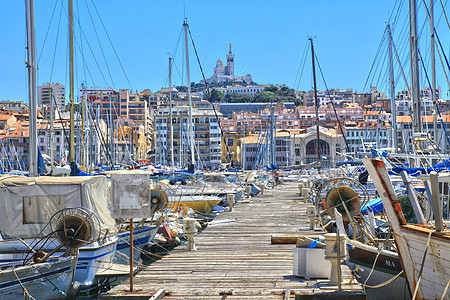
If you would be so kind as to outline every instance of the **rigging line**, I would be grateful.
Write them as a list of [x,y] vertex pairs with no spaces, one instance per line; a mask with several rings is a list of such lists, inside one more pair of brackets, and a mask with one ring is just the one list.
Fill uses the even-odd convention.
[[[86,66],[83,62],[83,68],[84,80],[86,84]],[[80,12],[79,7],[79,1],[76,1],[78,17],[78,19],[80,19],[79,12]],[[80,44],[81,44],[81,48],[80,52],[83,53],[84,51],[83,46],[83,42],[81,39]],[[81,22],[77,23],[79,24],[79,30],[81,33]]]
[[[211,105],[217,121],[222,137],[223,140],[225,144],[230,163],[232,163],[232,158],[228,145],[225,140],[225,136],[223,130],[220,119],[215,108],[215,106],[212,102],[212,98],[211,100]],[[196,57],[198,62],[203,79],[205,83],[205,86],[206,94],[210,94],[209,91],[207,82],[200,61],[196,47],[194,42],[192,36],[189,26],[187,24],[187,27],[191,40]],[[239,184],[242,188],[242,184],[239,177],[238,178]],[[237,174],[238,176],[236,168],[236,176]]]
[[[450,146],[450,140],[447,133],[446,129],[443,122],[443,119],[438,106],[437,103],[437,99],[436,99],[434,104],[437,109],[437,113],[439,114],[440,120],[446,136],[448,145]],[[434,92],[432,88],[430,80],[424,64],[420,50],[419,48],[418,51],[419,55],[422,65],[430,90]],[[433,137],[436,139],[437,139],[437,137]]]
[[303,76],[303,72],[306,64],[306,60],[308,56],[310,49],[307,42],[306,47],[306,51],[303,62],[303,66],[301,71],[300,76],[297,87],[297,91],[300,85],[301,80]]
[[[95,129],[98,137],[101,137],[101,142],[100,144],[105,148],[104,150],[107,156],[108,159],[109,157],[111,164],[111,168],[114,169],[114,165],[112,157],[106,146],[106,143],[104,139],[103,135],[98,126],[97,122],[95,122],[97,119],[92,118]],[[90,110],[91,116],[95,116],[95,114],[93,111],[92,105],[90,109],[92,110],[91,112]]]
[[61,21],[62,12],[62,8],[61,8],[58,22],[57,33],[55,41],[54,51],[53,56],[51,68],[50,77],[50,82],[52,82],[52,77],[55,63],[57,47],[59,38],[59,34]]
[[440,0],[440,3],[442,7],[444,16],[445,16],[446,21],[449,28],[450,30],[450,24],[448,19],[447,16],[444,6],[442,2],[442,0]]
[[107,69],[112,85],[113,89],[115,86],[111,73],[106,57],[104,52],[102,44],[99,38],[98,33],[95,27],[95,24],[92,17],[90,10],[88,6],[87,0],[85,0],[86,7],[92,24],[94,30],[102,55],[105,62],[105,65]]
[[330,103],[331,103],[336,117],[341,131],[346,145],[347,152],[351,152],[348,150],[350,149],[348,143],[348,142],[344,133],[344,131],[338,115],[337,114],[333,101],[329,93],[329,90],[323,73],[317,56],[314,52],[314,55],[316,59],[317,64],[327,92],[329,97],[330,97]]
[[[433,24],[433,29],[435,34],[440,47],[443,53],[443,55],[447,64],[447,66],[449,69],[450,71],[450,65],[448,61],[447,57],[443,48],[438,34],[436,29]],[[425,2],[423,3],[424,5],[426,10],[427,16],[428,21],[430,18],[430,13],[428,8]]]
[[47,39],[50,29],[54,15],[56,8],[58,2],[56,0],[54,5],[50,21],[47,29],[43,43],[43,45],[37,61],[37,64],[38,66],[41,59],[46,43]]
[[172,63],[176,70],[180,78],[181,82],[180,86],[181,85],[183,85],[183,77],[178,68],[174,60],[172,60]]
[[367,78],[364,86],[363,90],[366,90],[367,84],[369,80],[371,74],[378,57],[380,50],[382,47],[386,34],[387,29],[385,29],[385,30],[382,37],[381,41],[378,48],[373,62]]
[[[395,9],[398,3],[398,0],[396,0],[394,4],[393,8],[391,12],[388,16],[388,21],[389,23],[391,19]],[[397,9],[397,13],[396,15],[398,14],[398,10]]]
[[62,119],[60,110],[57,105],[56,103],[56,99],[54,93],[52,93],[51,100],[52,101],[54,101],[54,107],[55,107],[58,114],[59,118],[62,128],[63,138],[65,141],[65,145],[69,145],[70,141],[69,142],[69,137],[66,133],[66,128],[65,130],[63,119]]
[[393,27],[395,28],[400,16],[403,6],[403,5],[405,1],[401,1],[400,0],[399,5],[397,9],[397,13],[392,23]]
[[294,84],[293,82],[293,87],[295,87],[297,82],[297,79],[299,76],[300,71],[302,64],[303,61],[305,56],[305,53],[309,47],[308,48],[308,43],[306,43],[305,46],[304,50],[301,57],[299,67],[298,65],[297,73],[295,77]]
[[[87,45],[90,50],[94,60],[97,66],[102,77],[106,84],[106,80],[101,69],[99,64],[89,43],[85,35],[83,30],[81,30],[81,39],[84,37],[86,40]],[[75,43],[79,50],[80,47],[78,39],[74,36]],[[67,18],[68,16],[68,14],[63,5],[62,7],[66,16]],[[84,62],[86,63],[85,58],[83,53],[81,53],[81,56]],[[74,19],[80,24],[79,19],[77,18]],[[66,83],[67,81],[67,73],[68,73],[66,68]],[[66,60],[66,64],[68,65],[68,63]],[[61,2],[62,4],[62,0],[60,0]],[[66,59],[67,61],[67,56]]]
[[[80,31],[81,35],[80,40],[84,39],[82,38],[84,37],[94,60],[101,75],[101,76],[106,84],[107,86],[107,81],[104,75],[99,63],[89,42],[84,32],[80,27],[81,30]],[[76,43],[76,45],[79,51],[81,52],[79,42],[76,36],[77,35],[74,35],[74,39]],[[81,23],[78,18],[74,17],[79,26]],[[83,59],[84,62],[85,60],[84,55],[82,52],[81,55]],[[67,12],[64,8],[65,15],[68,16]],[[61,1],[63,0],[59,0]]]
[[[378,86],[381,80],[382,75],[383,71],[383,66],[386,66],[386,70],[388,65],[386,61],[387,61],[388,57],[387,53],[385,53],[387,49],[387,47],[384,47],[383,50],[382,54],[383,60],[379,66],[380,66],[379,71],[378,77],[376,81],[376,85]],[[377,69],[378,71],[378,68]]]
[[131,83],[126,73],[122,63],[116,50],[108,33],[101,17],[97,9],[93,0],[91,0],[92,3],[95,10],[96,11],[103,28],[106,34],[114,52],[122,70],[130,87],[131,90],[133,90]]
[[401,61],[400,60],[394,40],[391,35],[392,48],[393,46],[394,54],[395,56],[403,78],[407,89],[408,94],[410,97],[410,89],[408,85],[407,79],[404,72]]
[[173,52],[173,58],[175,58],[178,50],[179,45],[183,32],[183,27],[181,27],[179,35],[173,51],[172,54]]
[[445,75],[448,86],[450,87],[450,83],[449,78],[445,69],[444,63],[442,57],[441,53],[438,47],[438,52],[441,64],[443,68],[444,75]]

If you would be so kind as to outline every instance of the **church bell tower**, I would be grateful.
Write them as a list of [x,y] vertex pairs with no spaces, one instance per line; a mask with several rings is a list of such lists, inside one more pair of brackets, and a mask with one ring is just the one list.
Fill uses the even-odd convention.
[[230,42],[229,51],[229,52],[227,56],[227,64],[226,68],[227,70],[227,75],[234,76],[234,54],[233,56],[231,48],[231,44]]

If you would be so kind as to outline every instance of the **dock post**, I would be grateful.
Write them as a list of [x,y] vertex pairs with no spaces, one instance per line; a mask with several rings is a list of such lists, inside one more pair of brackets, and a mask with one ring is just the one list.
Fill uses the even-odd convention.
[[234,199],[234,194],[227,194],[226,196],[227,202],[229,206],[229,210],[230,212],[233,211]]
[[432,171],[430,174],[430,179],[432,194],[432,200],[434,216],[435,224],[435,228],[436,232],[441,232],[443,228],[442,212],[440,195],[439,186],[438,176],[439,176],[436,172]]
[[130,292],[133,292],[133,283],[134,285],[133,278],[134,267],[133,262],[133,250],[134,246],[133,237],[133,218],[130,218]]

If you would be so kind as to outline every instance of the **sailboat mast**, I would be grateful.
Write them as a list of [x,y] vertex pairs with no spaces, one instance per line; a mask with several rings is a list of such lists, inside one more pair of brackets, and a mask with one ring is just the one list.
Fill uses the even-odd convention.
[[392,49],[393,47],[391,29],[389,24],[388,23],[387,27],[389,38],[389,63],[390,85],[391,106],[392,124],[392,131],[391,144],[394,149],[395,149],[394,152],[397,152],[398,147],[397,124],[397,118],[395,98],[394,72],[393,71],[393,55],[392,57],[393,52]]
[[186,60],[187,82],[188,88],[188,92],[189,114],[189,142],[191,154],[191,163],[195,166],[194,142],[193,124],[192,120],[193,116],[192,107],[191,93],[190,78],[189,56],[188,47],[188,25],[186,21],[186,19],[183,24],[185,33],[185,42]]
[[171,162],[171,166],[172,172],[174,169],[174,163],[173,134],[173,121],[172,102],[172,59],[173,58],[169,57],[169,100],[170,124],[170,152]]
[[276,165],[276,121],[277,119],[274,114],[274,107],[272,103],[271,114],[272,112],[272,124],[273,128],[272,135],[271,147],[272,151],[272,164],[275,165]]
[[418,56],[418,49],[417,42],[418,38],[417,33],[417,24],[416,15],[417,11],[416,4],[416,0],[410,0],[409,10],[410,16],[410,49],[411,71],[411,85],[412,91],[411,95],[412,99],[413,117],[413,132],[418,133],[422,131],[421,124],[421,111],[420,94],[419,79]]
[[436,92],[435,63],[435,43],[434,20],[434,0],[430,0],[430,32],[431,36],[430,40],[431,54],[431,61],[432,83],[432,87],[431,94],[432,101],[435,107],[434,106],[433,121],[433,131],[435,144],[437,147],[438,143],[437,130],[437,116],[438,110],[435,90]]
[[318,169],[319,173],[321,169],[321,165],[320,163],[321,159],[320,146],[320,141],[319,120],[319,112],[318,114],[319,105],[317,95],[316,79],[315,72],[315,55],[313,43],[313,39],[309,37],[309,39],[311,43],[312,63],[313,76],[314,86],[315,109],[316,115],[316,124],[317,142],[317,146],[316,150],[317,154]]
[[73,27],[73,0],[69,0],[69,60],[70,92],[69,96],[70,104],[70,134],[69,155],[71,171],[71,175],[75,175],[75,148],[74,117],[74,105],[75,107],[74,98],[74,53],[73,34],[74,36]]
[[245,126],[245,111],[243,111],[243,134],[242,151],[242,166],[243,170],[245,170],[246,158],[245,139],[246,135]]
[[28,83],[29,105],[29,151],[30,155],[29,160],[29,169],[31,176],[38,176],[37,155],[37,119],[36,96],[36,68],[35,45],[34,11],[34,0],[26,0],[26,13],[27,35],[27,43],[28,61],[27,65],[28,69]]
[[54,117],[53,104],[52,93],[52,89],[50,86],[49,90],[50,98],[50,155],[51,169],[51,173],[49,174],[53,175],[54,169],[54,162],[53,139],[53,134],[54,128],[53,121]]

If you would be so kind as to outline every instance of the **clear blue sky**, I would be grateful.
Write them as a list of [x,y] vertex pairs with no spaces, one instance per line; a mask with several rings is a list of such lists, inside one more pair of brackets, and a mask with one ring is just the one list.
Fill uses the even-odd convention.
[[[130,1],[108,0],[95,0],[95,4],[118,54],[133,89],[141,91],[146,88],[156,91],[167,85],[168,52],[173,53],[182,28],[183,17],[185,12],[200,58],[206,77],[210,76],[218,58],[225,62],[229,43],[234,47],[236,75],[251,73],[255,82],[263,84],[270,83],[285,84],[305,91],[312,88],[310,54],[305,66],[301,82],[294,85],[308,36],[314,37],[315,49],[329,88],[352,88],[362,92],[368,90],[367,79],[389,17],[394,9],[400,9],[398,21],[394,25],[394,35],[401,57],[407,57],[405,37],[401,32],[406,25],[408,0],[390,1],[386,0],[370,1],[353,0],[343,1],[254,1],[220,0],[162,1],[136,0]],[[76,15],[78,10],[81,26],[103,74],[102,76],[85,39],[81,41],[78,23],[75,26],[79,48],[83,47],[83,52],[88,68],[83,68],[79,49],[77,51],[77,86],[84,80],[88,86],[113,87],[117,89],[130,87],[98,18],[91,0],[74,0]],[[27,74],[25,66],[26,50],[25,1],[2,0],[0,16],[0,100],[27,100]],[[35,0],[35,12],[37,57],[41,57],[39,63],[38,84],[51,81],[68,85],[67,51],[68,47],[66,13],[61,11],[61,0]],[[425,21],[423,5],[418,1],[420,8],[418,24],[422,34],[421,47],[422,54],[429,57],[429,50],[425,44],[428,40],[429,28]],[[445,20],[442,16],[437,29],[447,55],[450,47],[450,33]],[[387,92],[385,71],[373,71],[370,82]],[[191,81],[200,82],[201,75],[191,47]],[[174,64],[182,72],[183,42],[179,43]],[[444,90],[448,89],[437,55],[438,83]],[[87,2],[92,17],[108,64],[104,59],[86,7]],[[438,0],[435,5],[437,19],[443,13]],[[174,84],[181,85],[181,78],[174,69]],[[397,75],[398,89],[404,88],[401,78]],[[388,66],[383,57],[376,66]],[[318,89],[324,89],[323,81],[318,79]],[[61,15],[59,34],[57,39],[58,21]],[[48,29],[46,47],[42,46]],[[395,18],[395,13],[391,18],[392,23]]]

